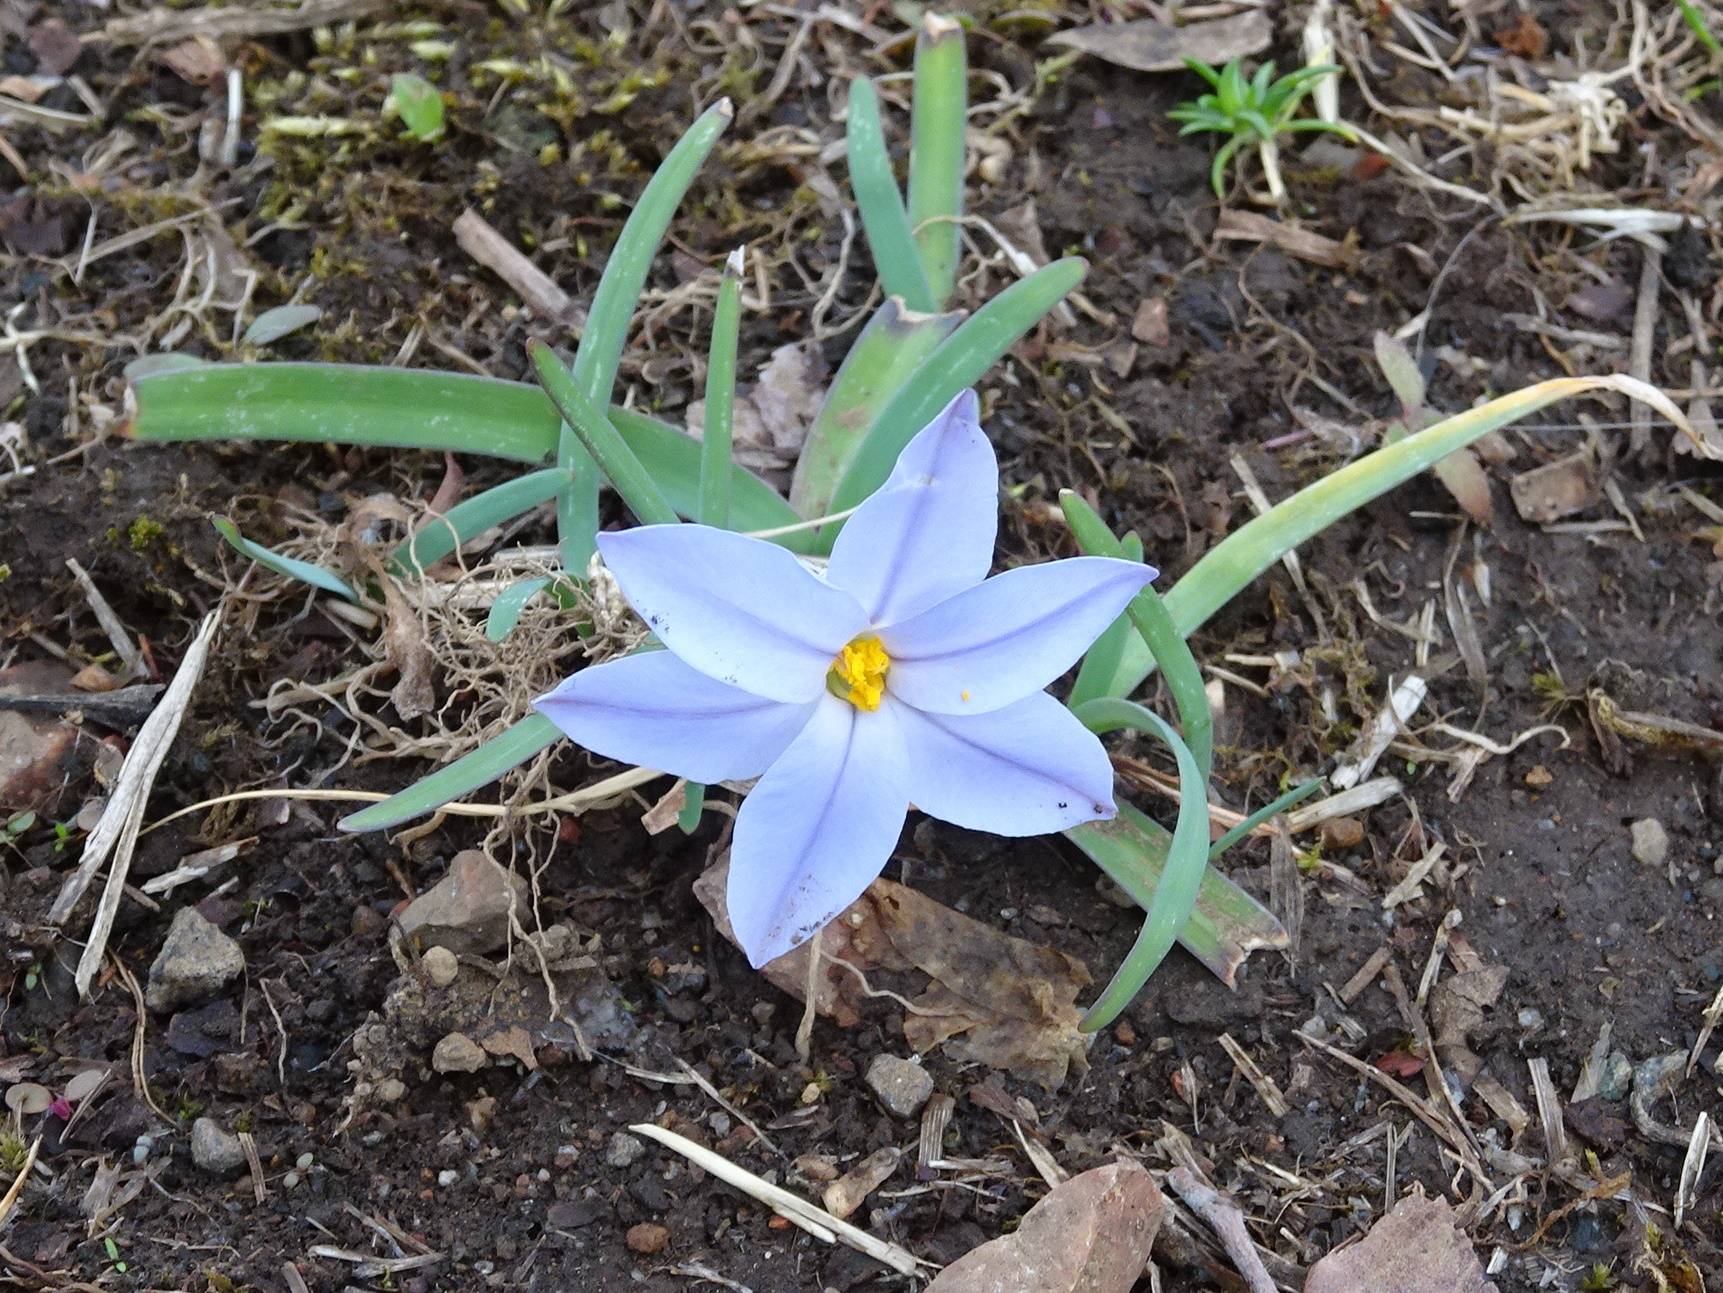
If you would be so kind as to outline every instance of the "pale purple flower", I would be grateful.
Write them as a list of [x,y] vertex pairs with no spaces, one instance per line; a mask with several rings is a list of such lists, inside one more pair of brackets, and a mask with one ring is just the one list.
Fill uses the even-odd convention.
[[799,945],[857,898],[888,862],[910,806],[959,826],[1012,836],[1044,834],[1114,815],[1111,763],[1098,739],[1043,689],[1070,667],[1156,572],[1140,563],[1083,557],[1012,569],[988,579],[997,526],[998,466],[967,391],[909,443],[885,486],[862,504],[841,531],[823,579],[785,549],[758,539],[694,524],[655,525],[599,535],[599,549],[625,596],[668,650],[639,653],[581,671],[535,703],[569,737],[599,754],[707,783],[760,778],[737,814],[726,899],[734,934],[755,967]]

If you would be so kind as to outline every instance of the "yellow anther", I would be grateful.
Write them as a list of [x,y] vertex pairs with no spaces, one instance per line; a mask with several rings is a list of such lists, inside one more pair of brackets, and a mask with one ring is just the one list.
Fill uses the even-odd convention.
[[883,697],[885,677],[890,667],[890,659],[878,638],[865,637],[856,639],[844,647],[833,663],[828,680],[830,691],[866,712],[877,710]]

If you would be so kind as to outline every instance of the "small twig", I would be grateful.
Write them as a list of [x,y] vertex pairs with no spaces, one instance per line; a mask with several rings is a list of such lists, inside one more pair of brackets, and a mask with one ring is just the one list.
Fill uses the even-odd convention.
[[585,327],[585,314],[563,290],[478,213],[469,207],[454,221],[453,231],[458,244],[475,260],[498,275],[540,318],[565,325],[577,331]]
[[1276,1286],[1269,1274],[1246,1228],[1242,1212],[1229,1198],[1205,1182],[1188,1166],[1172,1168],[1165,1179],[1187,1206],[1206,1222],[1219,1238],[1229,1257],[1245,1280],[1251,1293],[1277,1293]]
[[1230,1035],[1223,1032],[1219,1038],[1220,1045],[1232,1059],[1239,1071],[1258,1093],[1274,1118],[1283,1118],[1289,1113],[1289,1107],[1278,1085],[1256,1063]]
[[679,1135],[652,1124],[635,1124],[627,1128],[630,1132],[662,1144],[714,1176],[772,1208],[777,1213],[826,1243],[842,1242],[905,1275],[915,1275],[924,1264],[901,1247],[885,1242],[843,1221],[819,1207],[751,1173],[715,1153]]
[[[1651,379],[1652,350],[1658,313],[1663,255],[1659,249],[1647,245],[1642,251],[1642,265],[1635,312],[1628,374],[1649,385]],[[1651,431],[1651,410],[1636,400],[1630,404],[1630,418],[1632,422],[1629,445],[1630,452],[1636,457],[1642,456],[1649,444]]]
[[108,602],[97,588],[89,575],[75,559],[67,558],[66,564],[80,585],[97,620],[125,667],[124,677],[143,677],[147,672],[141,652]]
[[161,684],[138,684],[103,693],[63,692],[22,695],[0,695],[0,710],[61,715],[76,713],[87,719],[94,719],[109,727],[129,727],[145,719],[154,706],[156,699],[164,689]]

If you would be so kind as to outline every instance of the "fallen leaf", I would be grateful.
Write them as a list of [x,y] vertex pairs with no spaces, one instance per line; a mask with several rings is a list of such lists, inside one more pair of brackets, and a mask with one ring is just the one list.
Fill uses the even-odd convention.
[[1191,23],[1175,27],[1150,19],[1090,25],[1049,36],[1048,43],[1078,50],[1117,65],[1145,72],[1185,71],[1185,57],[1216,66],[1266,49],[1272,41],[1272,26],[1267,12],[1254,9],[1232,17]]
[[1402,1050],[1397,1050],[1386,1053],[1375,1061],[1374,1066],[1382,1072],[1397,1078],[1413,1077],[1423,1070],[1426,1060]]
[[1590,454],[1583,451],[1513,476],[1510,482],[1510,491],[1517,510],[1523,519],[1534,524],[1546,524],[1585,509],[1595,499],[1597,484]]
[[[904,1017],[904,1036],[919,1053],[941,1045],[953,1060],[976,1061],[1057,1089],[1072,1066],[1084,1069],[1089,1036],[1080,1031],[1076,997],[1092,980],[1083,963],[1054,949],[1006,935],[899,884],[881,878],[819,934],[822,964],[816,977],[816,1010],[846,1028],[859,1024],[869,994],[857,972],[871,984],[878,972],[920,971],[930,980]],[[768,963],[762,971],[771,983],[805,1001],[811,941]],[[734,940],[723,898],[729,863],[727,855],[696,880],[695,892],[725,937]]]
[[168,48],[158,55],[159,60],[173,73],[191,84],[205,86],[212,84],[224,74],[228,63],[218,45],[206,36],[198,35]]
[[[739,390],[733,407],[733,451],[736,462],[758,472],[784,471],[796,461],[824,399],[826,370],[819,348],[804,342],[786,344],[776,348],[751,389]],[[698,438],[704,432],[704,401],[694,401],[684,416],[688,430]]]
[[529,1071],[535,1070],[538,1066],[531,1040],[525,1028],[518,1023],[504,1025],[488,1032],[476,1035],[476,1039],[484,1050],[492,1056],[502,1058],[516,1058]]
[[1493,503],[1487,473],[1469,448],[1462,448],[1447,455],[1433,465],[1432,471],[1450,494],[1472,520],[1481,525],[1489,524],[1493,516]]
[[1303,1293],[1359,1293],[1362,1289],[1380,1293],[1496,1293],[1496,1286],[1487,1280],[1473,1250],[1459,1228],[1453,1210],[1444,1199],[1430,1199],[1416,1192],[1407,1195],[1356,1244],[1323,1258],[1309,1271]]
[[1128,1293],[1143,1272],[1164,1214],[1165,1202],[1149,1173],[1135,1162],[1119,1162],[1087,1171],[1058,1186],[1029,1210],[1013,1233],[982,1244],[942,1271],[926,1293]]

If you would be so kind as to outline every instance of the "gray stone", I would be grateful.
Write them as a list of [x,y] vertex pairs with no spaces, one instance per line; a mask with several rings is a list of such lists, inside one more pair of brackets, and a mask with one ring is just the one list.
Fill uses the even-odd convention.
[[386,1078],[377,1085],[377,1097],[383,1104],[395,1104],[405,1098],[407,1089],[405,1083],[398,1078]]
[[400,915],[400,927],[407,940],[427,948],[442,947],[456,954],[485,955],[504,946],[509,936],[511,912],[525,917],[530,908],[530,891],[524,879],[505,869],[480,850],[465,850],[454,857],[444,878],[412,902]]
[[933,1079],[921,1065],[895,1056],[881,1054],[872,1061],[866,1075],[866,1081],[884,1108],[897,1117],[910,1118],[918,1114],[935,1089]]
[[228,1131],[212,1118],[200,1117],[194,1122],[191,1134],[190,1150],[193,1161],[199,1169],[216,1174],[231,1174],[247,1163],[247,1158],[238,1136]]
[[215,995],[245,971],[245,960],[239,945],[190,906],[175,914],[160,953],[150,967],[145,1002],[151,1010],[166,1013]]
[[605,1157],[606,1164],[616,1169],[625,1169],[631,1166],[646,1154],[646,1145],[640,1139],[623,1132],[616,1132],[611,1136],[606,1148]]
[[439,989],[448,987],[458,975],[459,963],[455,953],[443,946],[433,946],[426,951],[422,959],[421,963],[432,986]]
[[1662,867],[1668,853],[1669,842],[1666,830],[1659,819],[1645,818],[1631,824],[1631,847],[1634,858],[1642,864],[1651,867]]
[[431,1062],[433,1070],[439,1073],[474,1072],[486,1066],[488,1058],[483,1049],[464,1033],[452,1032],[442,1038],[435,1046]]
[[1496,1293],[1496,1286],[1488,1280],[1450,1205],[1441,1198],[1429,1199],[1415,1193],[1404,1196],[1386,1216],[1378,1220],[1361,1242],[1326,1256],[1308,1271],[1303,1293],[1359,1293],[1363,1290],[1399,1293]]
[[1598,1084],[1598,1095],[1606,1100],[1619,1101],[1627,1096],[1632,1080],[1633,1066],[1628,1057],[1620,1050],[1610,1051],[1604,1062]]

